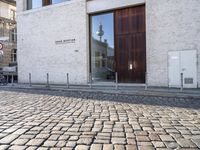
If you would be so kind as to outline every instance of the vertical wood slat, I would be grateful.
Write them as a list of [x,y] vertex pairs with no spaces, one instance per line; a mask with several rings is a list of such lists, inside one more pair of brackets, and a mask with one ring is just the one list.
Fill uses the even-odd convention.
[[50,0],[42,0],[43,7],[44,6],[46,6],[52,4],[52,1]]
[[[119,82],[128,83],[144,83],[145,81],[146,63],[146,35],[145,14],[145,6],[143,5],[141,6],[140,6],[118,10],[115,11],[115,44],[116,54],[115,52],[116,58],[116,70],[118,73],[118,78]],[[129,70],[129,64],[133,64],[133,70]]]

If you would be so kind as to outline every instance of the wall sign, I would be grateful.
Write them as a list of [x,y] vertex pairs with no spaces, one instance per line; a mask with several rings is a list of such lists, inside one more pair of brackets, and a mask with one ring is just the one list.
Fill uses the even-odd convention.
[[0,44],[0,50],[4,49],[3,48],[3,44],[1,42]]
[[74,39],[63,39],[65,40],[61,40],[55,41],[55,44],[64,44],[75,43],[76,40]]

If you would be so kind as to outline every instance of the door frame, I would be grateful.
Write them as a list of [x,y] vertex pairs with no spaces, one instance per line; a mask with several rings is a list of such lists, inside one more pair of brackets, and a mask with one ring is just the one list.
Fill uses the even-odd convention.
[[[97,12],[88,14],[89,26],[88,24],[89,30],[88,29],[89,33],[89,37],[88,35],[89,41],[89,67],[88,72],[89,70],[89,75],[92,74],[92,69],[90,68],[92,68],[91,64],[92,66],[91,59],[91,33],[92,21],[91,17],[97,15],[99,15],[109,13],[113,13],[113,17],[114,31],[114,49],[115,63],[114,61],[115,72],[117,71],[117,67],[116,52],[115,48],[116,46],[116,35],[115,28],[116,30],[115,17],[115,11],[125,9],[132,8],[140,6],[144,6],[145,8],[145,49],[146,53],[145,55],[146,59],[145,64],[145,70],[146,72],[144,73],[147,74],[147,58],[148,60],[147,53],[147,37],[146,35],[147,31],[147,27],[146,22],[147,24],[146,15],[146,4],[144,3],[140,3],[142,4],[138,4],[131,6],[130,6],[119,8],[114,9],[110,10],[106,10],[102,12]],[[148,79],[146,79],[146,75],[145,75],[145,84],[146,83]],[[126,84],[134,84],[136,83],[125,83]],[[144,83],[137,83],[136,84],[140,84],[143,85]],[[124,84],[123,82],[122,84]]]

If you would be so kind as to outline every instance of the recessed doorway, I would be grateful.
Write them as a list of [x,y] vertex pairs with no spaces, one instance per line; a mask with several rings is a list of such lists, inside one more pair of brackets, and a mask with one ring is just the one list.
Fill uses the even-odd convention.
[[118,74],[118,81],[121,83],[145,83],[146,61],[146,35],[145,12],[145,5],[117,10],[111,12],[99,14],[90,15],[90,61],[92,77],[93,81],[115,81],[115,72],[119,73]]

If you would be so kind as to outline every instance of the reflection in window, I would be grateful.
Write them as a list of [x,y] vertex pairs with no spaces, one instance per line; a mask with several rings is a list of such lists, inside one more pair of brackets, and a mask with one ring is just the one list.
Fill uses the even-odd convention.
[[27,10],[37,8],[42,7],[42,0],[27,0]]
[[103,14],[91,16],[91,65],[91,69],[92,77],[94,81],[114,81],[115,76],[114,59],[114,30],[113,13],[106,13],[108,14]]
[[27,3],[27,10],[33,9],[32,8],[32,0],[28,0],[26,1]]
[[16,11],[12,9],[10,11],[10,19],[15,21],[16,19]]
[[32,0],[32,8],[35,8],[42,7],[42,1],[40,0]]
[[52,4],[55,4],[67,1],[71,1],[69,0],[52,0]]
[[41,7],[44,6],[50,5],[53,4],[61,3],[67,1],[71,1],[69,0],[26,0],[27,4],[27,10],[28,10]]
[[14,29],[13,27],[10,31],[10,42],[17,42],[17,31],[16,26]]

